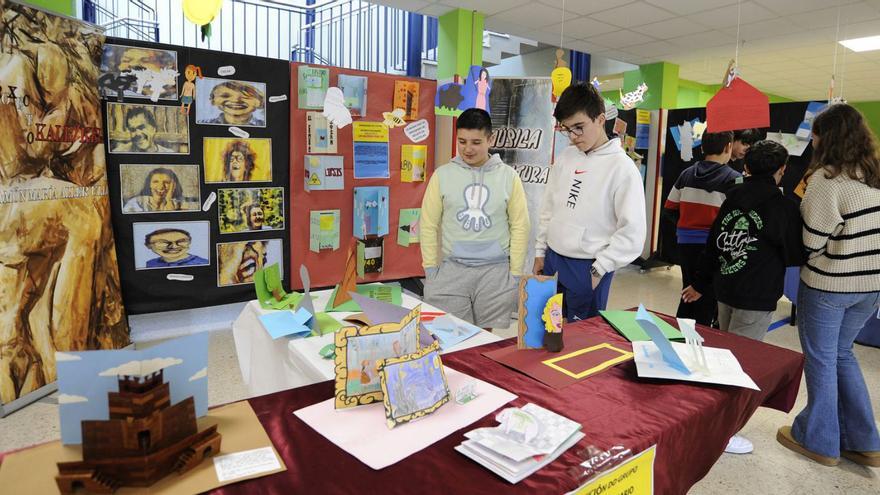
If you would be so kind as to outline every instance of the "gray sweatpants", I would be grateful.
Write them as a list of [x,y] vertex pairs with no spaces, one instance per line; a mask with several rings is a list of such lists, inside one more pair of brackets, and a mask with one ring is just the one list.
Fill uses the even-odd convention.
[[719,301],[718,304],[718,315],[720,330],[732,333],[756,340],[763,341],[769,327],[774,311],[759,311],[734,308]]
[[449,260],[444,260],[434,275],[426,278],[425,282],[424,301],[457,317],[483,328],[507,328],[510,324],[510,317],[515,308],[517,289],[516,283],[510,272],[509,263],[501,263],[471,267]]

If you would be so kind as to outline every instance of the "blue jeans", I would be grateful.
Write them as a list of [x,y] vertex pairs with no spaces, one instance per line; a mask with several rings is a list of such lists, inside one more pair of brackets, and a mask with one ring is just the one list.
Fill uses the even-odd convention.
[[605,273],[594,291],[592,287],[592,277],[590,271],[594,260],[572,258],[561,255],[548,248],[545,255],[543,274],[549,276],[558,275],[557,292],[563,294],[563,311],[568,321],[576,321],[598,316],[600,311],[606,309],[611,284],[614,272]]
[[808,397],[807,406],[797,415],[792,427],[792,437],[810,451],[828,457],[840,457],[840,450],[861,451],[880,451],[880,439],[865,381],[852,350],[854,340],[880,302],[880,293],[831,293],[810,288],[801,281],[797,299],[797,321],[801,345],[805,356],[805,375]]

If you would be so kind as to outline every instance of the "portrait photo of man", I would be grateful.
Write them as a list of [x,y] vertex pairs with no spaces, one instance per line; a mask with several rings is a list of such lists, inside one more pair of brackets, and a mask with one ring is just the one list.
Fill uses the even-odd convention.
[[155,154],[189,154],[189,136],[187,119],[176,106],[168,106],[108,103],[108,136],[110,153]]
[[[210,264],[209,255],[210,223],[205,221],[200,222],[136,223],[133,226],[135,248],[135,270],[170,268],[194,266],[202,266]],[[143,247],[136,246],[138,242],[143,242]]]
[[201,124],[247,127],[266,127],[266,92],[264,83],[206,78],[196,80],[196,123]]

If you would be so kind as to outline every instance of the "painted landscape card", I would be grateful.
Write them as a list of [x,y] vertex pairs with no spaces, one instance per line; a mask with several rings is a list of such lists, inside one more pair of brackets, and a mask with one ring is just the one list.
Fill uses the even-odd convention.
[[425,416],[435,411],[449,400],[449,390],[440,355],[439,344],[435,343],[415,353],[402,357],[381,360],[377,366],[379,372],[386,415],[386,425],[390,428]]

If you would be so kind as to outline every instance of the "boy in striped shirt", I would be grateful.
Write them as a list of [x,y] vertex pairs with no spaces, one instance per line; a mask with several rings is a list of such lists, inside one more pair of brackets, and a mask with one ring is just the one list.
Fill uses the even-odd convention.
[[[727,165],[732,155],[733,131],[714,133],[704,133],[701,146],[704,154],[704,159],[689,167],[680,174],[663,207],[678,213],[677,228],[678,253],[682,274],[683,289],[689,287],[694,281],[699,261],[703,255],[710,229],[726,196],[726,192],[742,175]],[[680,301],[676,317],[691,318],[704,325],[711,325],[717,312],[716,299],[710,294],[705,294],[699,299],[692,302]]]

